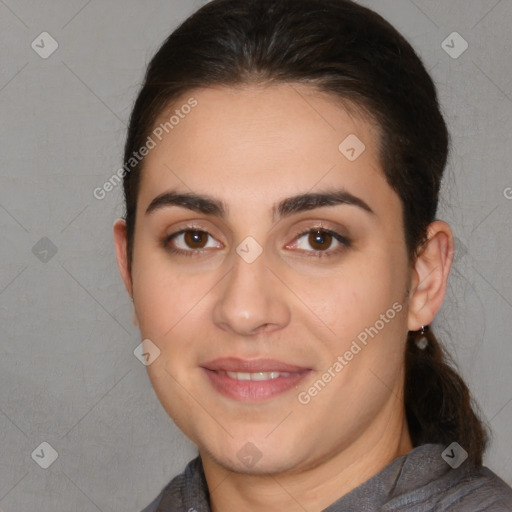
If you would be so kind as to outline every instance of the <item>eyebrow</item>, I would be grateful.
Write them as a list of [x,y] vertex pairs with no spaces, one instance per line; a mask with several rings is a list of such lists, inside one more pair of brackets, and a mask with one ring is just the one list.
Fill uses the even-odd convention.
[[[273,217],[279,220],[301,212],[323,207],[341,205],[348,205],[357,207],[370,214],[375,215],[375,213],[365,201],[343,189],[336,189],[312,193],[306,193],[290,197],[281,201],[272,208]],[[188,209],[203,214],[216,216],[223,219],[227,218],[227,208],[222,201],[208,196],[190,193],[170,191],[161,194],[153,199],[146,210],[146,215],[165,208],[176,206]]]

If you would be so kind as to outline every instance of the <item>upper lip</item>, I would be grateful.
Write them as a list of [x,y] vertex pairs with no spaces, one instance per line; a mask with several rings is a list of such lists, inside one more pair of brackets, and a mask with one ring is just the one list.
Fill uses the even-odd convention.
[[245,373],[270,372],[286,372],[291,373],[309,370],[309,368],[288,364],[278,360],[270,359],[243,359],[232,357],[228,357],[226,358],[220,358],[201,364],[202,367],[213,371],[225,371]]

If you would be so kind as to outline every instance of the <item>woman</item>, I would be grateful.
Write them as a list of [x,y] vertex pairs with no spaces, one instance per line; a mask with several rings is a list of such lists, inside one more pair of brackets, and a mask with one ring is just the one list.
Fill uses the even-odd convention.
[[455,247],[450,226],[436,218],[438,195],[448,149],[448,135],[431,78],[410,45],[379,15],[348,0],[214,0],[195,13],[170,35],[151,62],[132,113],[125,150],[126,218],[115,223],[114,234],[121,275],[134,303],[134,319],[141,332],[148,373],[162,405],[183,432],[198,446],[199,457],[168,485],[146,511],[319,510],[411,510],[512,511],[512,490],[482,463],[487,433],[473,408],[467,387],[447,362],[430,326],[442,304]]

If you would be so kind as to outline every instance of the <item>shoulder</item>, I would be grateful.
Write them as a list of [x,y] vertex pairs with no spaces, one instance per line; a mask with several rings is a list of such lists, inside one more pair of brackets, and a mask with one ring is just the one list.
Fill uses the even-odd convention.
[[479,467],[470,471],[445,493],[441,501],[442,506],[441,510],[464,512],[489,512],[512,511],[512,488],[493,472],[486,467]]
[[200,457],[198,457],[188,463],[184,471],[172,479],[156,498],[156,499],[140,512],[173,512],[179,510],[184,510],[195,509],[190,505],[193,502],[198,512],[206,511],[210,509],[205,505],[208,503],[208,491]]
[[401,496],[398,500],[383,507],[382,511],[388,511],[399,512],[412,510],[419,512],[512,512],[512,488],[488,468],[484,467],[478,467],[463,471],[451,470],[439,478],[432,481],[428,484],[407,495]]
[[184,478],[184,474],[182,473],[171,480],[155,499],[145,508],[140,512],[158,512],[168,509],[170,504],[176,507],[182,504],[182,490],[185,484]]
[[161,493],[157,498],[141,511],[142,512],[156,512],[160,501],[161,501]]
[[475,466],[464,463],[453,469],[442,457],[445,448],[439,444],[428,444],[417,447],[404,457],[397,459],[399,474],[390,493],[390,499],[379,509],[383,512],[404,512],[409,511],[422,512],[512,512],[512,488],[490,469],[484,466]]

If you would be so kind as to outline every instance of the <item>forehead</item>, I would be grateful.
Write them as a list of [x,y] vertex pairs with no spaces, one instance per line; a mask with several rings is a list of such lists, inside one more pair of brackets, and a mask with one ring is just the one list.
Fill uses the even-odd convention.
[[254,85],[235,88],[220,87],[193,90],[175,102],[159,116],[153,131],[155,146],[145,158],[138,201],[147,205],[153,197],[167,188],[204,193],[227,199],[259,199],[262,205],[270,200],[275,201],[287,195],[306,192],[318,187],[342,186],[355,193],[369,187],[380,191],[380,195],[394,193],[387,185],[380,164],[378,127],[367,118],[343,107],[334,97],[302,84]]

